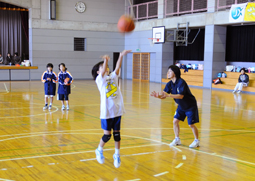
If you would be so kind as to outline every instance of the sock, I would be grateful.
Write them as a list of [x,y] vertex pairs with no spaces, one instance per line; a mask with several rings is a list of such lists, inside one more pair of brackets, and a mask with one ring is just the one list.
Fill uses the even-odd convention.
[[195,141],[199,141],[199,139],[195,139]]
[[178,137],[175,138],[178,140],[180,140],[180,138]]
[[47,102],[45,105],[46,106],[48,106]]
[[120,149],[116,149],[115,147],[115,154],[118,155],[119,155],[120,151]]
[[52,106],[52,103],[50,103],[50,106]]
[[101,153],[103,150],[103,146],[102,148],[99,144],[98,149]]

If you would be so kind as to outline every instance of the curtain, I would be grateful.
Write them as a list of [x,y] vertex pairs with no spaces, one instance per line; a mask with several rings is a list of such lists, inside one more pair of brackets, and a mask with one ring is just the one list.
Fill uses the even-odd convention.
[[254,44],[255,36],[255,26],[253,25],[250,25],[246,26],[228,26],[227,29],[227,34],[226,53],[226,59],[224,59],[228,62],[255,62],[255,42]]
[[[24,54],[28,55],[29,50],[28,43],[28,38],[26,37],[26,33],[28,36],[28,27],[27,30],[24,30],[27,25],[26,21],[28,21],[28,12],[12,11],[4,10],[0,10],[0,51],[5,61],[8,52],[13,56],[15,52],[18,52],[19,56],[21,56]],[[23,17],[23,22],[22,24],[21,12],[23,16],[27,18],[25,21]]]
[[[188,60],[203,61],[204,59],[204,43],[205,31],[204,29],[200,29],[200,31],[198,35],[193,44],[188,44],[188,46],[175,46],[174,57],[175,60]],[[192,29],[188,35],[188,42],[192,42],[198,31],[198,29]]]

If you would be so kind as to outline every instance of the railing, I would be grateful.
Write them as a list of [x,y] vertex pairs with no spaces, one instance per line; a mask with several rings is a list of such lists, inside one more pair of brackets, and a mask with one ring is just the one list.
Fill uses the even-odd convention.
[[165,17],[180,15],[187,14],[195,13],[200,12],[206,12],[207,10],[207,6],[208,0],[165,0]]
[[[156,18],[158,17],[158,1],[152,1],[154,2],[149,2],[136,5],[133,5],[133,7],[134,19],[139,21],[140,20],[144,20]],[[132,14],[131,10],[131,6],[129,6],[128,9],[129,14]]]
[[223,8],[223,10],[231,8],[231,5],[234,4],[239,4],[249,2],[255,2],[255,1],[249,0],[217,0],[217,10],[222,10]]

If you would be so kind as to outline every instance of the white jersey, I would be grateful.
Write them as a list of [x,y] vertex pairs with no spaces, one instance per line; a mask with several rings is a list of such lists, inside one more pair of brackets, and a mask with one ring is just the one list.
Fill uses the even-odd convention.
[[107,119],[117,117],[123,115],[124,111],[125,113],[124,107],[123,98],[118,86],[118,77],[114,70],[109,76],[105,75],[102,78],[102,74],[99,74],[95,80],[97,85],[100,92],[101,103],[100,110],[100,119]]

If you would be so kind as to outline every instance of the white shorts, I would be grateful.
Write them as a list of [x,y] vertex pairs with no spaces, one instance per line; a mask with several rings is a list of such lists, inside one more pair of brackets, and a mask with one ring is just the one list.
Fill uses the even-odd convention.
[[44,96],[49,98],[50,97],[54,97],[54,95],[46,95]]

